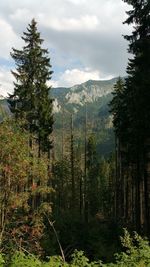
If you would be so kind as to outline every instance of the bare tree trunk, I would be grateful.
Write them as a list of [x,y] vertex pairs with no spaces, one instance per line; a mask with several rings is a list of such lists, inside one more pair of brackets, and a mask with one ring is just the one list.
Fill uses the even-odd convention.
[[88,184],[87,177],[87,105],[85,105],[85,124],[84,139],[84,147],[85,145],[84,150],[85,148],[84,155],[84,218],[85,222],[88,222],[88,211],[89,213],[88,208],[89,210],[88,203],[88,186],[87,182]]
[[150,228],[149,230],[150,222],[150,137],[148,140],[148,137],[146,141],[145,139],[144,160],[144,192],[145,208],[145,220],[144,218],[145,224],[145,229],[148,234],[150,234]]
[[114,216],[116,221],[117,219],[117,190],[118,174],[118,147],[117,142],[118,142],[116,134],[115,135],[115,174],[114,189]]
[[64,108],[63,106],[62,113],[62,161],[64,158]]
[[72,208],[74,212],[75,206],[75,181],[74,166],[74,141],[73,126],[73,115],[71,115],[71,155],[70,153],[71,159],[71,180],[72,196]]

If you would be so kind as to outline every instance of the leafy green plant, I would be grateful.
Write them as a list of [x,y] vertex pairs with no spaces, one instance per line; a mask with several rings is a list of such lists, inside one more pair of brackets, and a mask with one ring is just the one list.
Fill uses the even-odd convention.
[[48,164],[45,154],[39,159],[37,155],[37,148],[35,143],[32,149],[29,146],[30,135],[26,131],[21,128],[21,120],[20,122],[20,126],[13,120],[4,121],[0,126],[0,184],[1,188],[0,195],[0,246],[6,254],[12,250],[14,251],[23,247],[25,249],[31,253],[39,255],[42,251],[40,240],[43,234],[44,225],[43,220],[43,212],[51,213],[51,203],[47,202],[47,197],[52,192],[52,188],[48,185],[49,177],[47,169]]
[[100,261],[94,262],[90,262],[88,258],[85,256],[83,251],[77,251],[76,249],[72,255],[72,259],[70,263],[65,262],[60,256],[53,256],[49,258],[49,261],[45,262],[40,261],[38,258],[31,254],[26,255],[26,254],[20,251],[15,253],[11,258],[9,264],[7,263],[5,266],[4,258],[2,254],[0,254],[0,267],[8,266],[11,267],[150,267],[150,246],[148,240],[143,238],[136,233],[135,232],[133,238],[125,228],[124,233],[124,237],[121,238],[122,245],[126,251],[115,255],[116,263],[112,263],[104,264]]
[[3,255],[3,254],[0,253],[0,267],[3,267],[5,262]]
[[61,267],[59,266],[64,267],[69,267],[69,264],[63,261],[61,257],[59,256],[52,256],[51,258],[50,256],[49,262],[45,263],[42,264],[42,267]]
[[72,255],[72,258],[71,267],[77,267],[75,266],[82,267],[90,267],[89,260],[86,256],[85,256],[83,251],[78,251],[76,249]]
[[139,235],[135,232],[133,238],[125,228],[124,230],[124,237],[121,238],[121,241],[124,248],[126,248],[126,252],[122,252],[122,253],[116,255],[117,265],[117,266],[124,267],[122,266],[131,267],[150,267],[150,248],[149,241],[146,239],[144,239]]
[[16,252],[11,259],[11,263],[10,263],[9,267],[42,267],[42,265],[39,259],[32,255],[26,255],[22,252]]

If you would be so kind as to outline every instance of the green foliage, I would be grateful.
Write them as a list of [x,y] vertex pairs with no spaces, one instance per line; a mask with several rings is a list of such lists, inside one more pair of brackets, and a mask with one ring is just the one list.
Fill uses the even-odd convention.
[[72,259],[73,258],[71,263],[71,267],[77,267],[75,266],[82,267],[90,267],[89,263],[89,259],[86,257],[85,256],[83,251],[78,251],[76,249],[72,255]]
[[64,262],[60,256],[53,256],[48,259],[47,262],[43,262],[33,255],[31,254],[26,254],[20,251],[17,252],[6,260],[6,264],[5,264],[3,255],[0,253],[0,266],[2,267],[6,266],[13,267],[150,267],[150,246],[148,240],[144,239],[135,232],[133,238],[125,228],[124,233],[124,237],[120,238],[123,246],[124,250],[125,251],[115,255],[115,263],[110,263],[106,264],[101,261],[96,261],[90,262],[90,260],[85,256],[83,251],[79,251],[75,250],[71,257],[70,262]]
[[150,0],[122,0],[126,3],[129,4],[130,8],[127,12],[128,17],[124,23],[132,26],[133,30],[131,34],[124,37],[129,41],[129,46],[128,51],[132,54],[132,58],[129,59],[127,69],[128,76],[123,84],[120,77],[115,87],[114,97],[111,103],[111,107],[114,119],[114,123],[116,135],[116,207],[116,211],[115,213],[118,221],[122,221],[124,225],[130,225],[136,229],[149,233],[150,217],[149,202],[150,204],[149,183],[150,176],[149,171],[149,163],[150,161],[148,156],[150,152],[149,142],[150,138],[150,125],[149,121],[150,115],[150,110],[149,106],[150,100],[150,37]]
[[125,228],[124,232],[124,236],[121,240],[123,246],[126,250],[126,252],[123,252],[117,255],[116,256],[117,262],[117,266],[135,267],[137,266],[142,267],[146,266],[146,267],[150,266],[150,248],[149,241],[146,239],[144,239],[135,232],[133,237],[131,237],[131,236],[127,230]]
[[50,257],[49,261],[46,263],[42,263],[42,267],[55,267],[53,266],[57,267],[61,267],[59,266],[64,267],[69,267],[69,264],[65,262],[63,262],[62,258],[59,256],[54,256]]
[[[112,210],[110,204],[113,200],[111,185],[113,181],[114,160],[111,156],[108,160],[103,158],[99,160],[96,152],[94,136],[93,136],[88,140],[87,151],[87,164],[86,197],[87,203],[85,212],[84,200],[85,182],[83,172],[84,165],[83,158],[75,153],[74,162],[75,190],[74,202],[75,204],[73,209],[71,203],[71,172],[70,159],[66,158],[60,161],[56,161],[53,166],[53,176],[52,181],[55,192],[52,196],[52,215],[51,220],[55,221],[56,228],[63,248],[66,248],[66,254],[70,255],[75,248],[85,251],[88,257],[92,257],[92,259],[98,259],[99,255],[108,261],[111,260],[112,256],[115,251],[116,239],[112,233],[110,219],[112,215]],[[46,223],[45,234],[42,239],[42,245],[46,255],[53,255],[59,253],[58,246],[53,232]],[[112,241],[109,245],[110,237],[111,235]],[[87,220],[86,214],[89,216]]]
[[42,267],[42,265],[39,259],[32,255],[26,255],[22,252],[16,252],[12,257],[10,262],[9,267]]
[[126,107],[124,99],[124,81],[119,77],[114,87],[113,98],[110,103],[110,111],[112,112],[113,116],[113,123],[115,128],[115,132],[118,134],[116,135],[122,138],[124,134],[124,129],[126,118]]
[[0,267],[4,267],[5,262],[4,257],[4,256],[1,252],[0,255]]
[[40,253],[40,241],[44,227],[43,220],[43,213],[51,214],[51,204],[46,202],[46,197],[52,192],[52,188],[48,186],[47,160],[44,158],[39,159],[36,155],[37,152],[29,149],[29,134],[21,128],[18,124],[11,120],[3,122],[0,126],[0,184],[1,188],[0,197],[0,244],[4,251],[9,250],[14,250],[20,247],[24,247],[29,251]]

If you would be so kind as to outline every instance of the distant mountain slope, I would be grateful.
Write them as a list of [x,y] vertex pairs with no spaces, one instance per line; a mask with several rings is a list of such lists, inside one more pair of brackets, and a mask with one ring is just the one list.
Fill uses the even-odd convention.
[[61,87],[59,88],[53,88],[52,91],[52,95],[54,98],[56,102],[54,105],[55,109],[56,107],[56,112],[60,111],[61,104],[62,105],[73,104],[81,106],[84,106],[86,102],[87,103],[92,103],[96,101],[100,98],[109,94],[113,91],[113,87],[115,82],[116,82],[117,78],[114,78],[110,80],[100,81],[96,81],[90,80],[82,84],[73,86],[74,87],[66,88]]
[[[108,154],[112,151],[114,146],[114,142],[112,122],[112,117],[109,111],[108,105],[112,98],[112,94],[113,88],[117,78],[114,78],[110,80],[100,81],[96,81],[90,80],[84,83],[68,88],[61,87],[57,88],[52,88],[51,95],[54,99],[54,130],[56,141],[56,148],[59,152],[61,145],[62,126],[65,130],[66,136],[69,136],[70,126],[70,122],[71,114],[73,115],[74,127],[74,134],[76,139],[78,143],[83,143],[84,134],[83,133],[85,125],[85,113],[87,113],[87,128],[88,136],[93,133],[96,137],[98,150],[100,154]],[[7,114],[10,113],[6,99],[0,99],[0,119]]]
[[109,111],[109,104],[112,98],[112,94],[115,82],[116,82],[117,78],[103,81],[96,81],[90,80],[82,84],[78,85],[68,88],[52,88],[52,95],[55,99],[54,104],[55,119],[54,130],[57,134],[56,135],[56,145],[59,151],[61,140],[62,130],[63,124],[65,129],[68,133],[70,129],[70,121],[71,113],[73,116],[74,128],[74,132],[75,138],[79,144],[83,144],[84,135],[85,119],[85,113],[87,113],[87,132],[89,137],[92,133],[95,137],[99,154],[106,155],[112,152],[114,148],[114,136],[112,122],[112,117]]

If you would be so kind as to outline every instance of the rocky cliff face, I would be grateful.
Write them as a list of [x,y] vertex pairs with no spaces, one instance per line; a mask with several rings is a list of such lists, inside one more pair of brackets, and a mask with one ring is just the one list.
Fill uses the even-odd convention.
[[114,84],[116,82],[116,78],[113,79],[104,81],[96,81],[90,80],[82,84],[73,86],[74,87],[66,88],[53,88],[52,90],[52,94],[55,99],[54,104],[54,112],[60,112],[61,110],[61,106],[64,105],[71,104],[79,106],[84,106],[85,104],[92,103],[99,100],[99,99],[112,93]]

